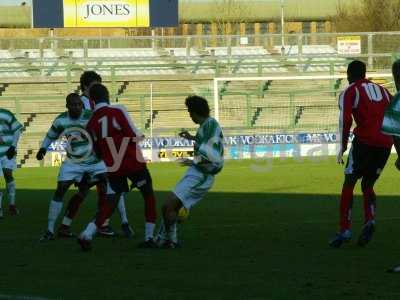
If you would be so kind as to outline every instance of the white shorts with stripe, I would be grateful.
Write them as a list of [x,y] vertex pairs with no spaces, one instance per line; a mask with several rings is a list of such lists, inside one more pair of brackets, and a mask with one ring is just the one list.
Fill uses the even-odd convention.
[[215,176],[211,174],[206,174],[199,171],[195,167],[191,166],[188,169],[182,179],[178,182],[173,191],[177,198],[179,198],[185,208],[189,209],[201,200],[210,189],[214,182]]
[[63,163],[60,169],[58,177],[58,181],[68,181],[81,182],[84,175],[88,177],[89,182],[96,182],[95,177],[100,174],[107,173],[107,168],[104,162],[102,161],[92,164],[75,163],[68,159],[66,159]]

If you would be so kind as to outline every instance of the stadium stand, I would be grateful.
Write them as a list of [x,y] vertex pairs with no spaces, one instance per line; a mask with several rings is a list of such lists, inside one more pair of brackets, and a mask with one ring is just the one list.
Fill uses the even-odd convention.
[[[95,70],[101,74],[110,90],[114,102],[126,106],[138,127],[148,135],[161,136],[176,136],[179,129],[195,129],[182,100],[189,94],[199,94],[209,99],[212,109],[213,89],[213,78],[217,76],[235,76],[336,74],[344,71],[348,60],[337,55],[337,51],[330,43],[318,45],[286,45],[284,57],[279,46],[271,47],[251,45],[217,47],[209,45],[192,47],[157,47],[129,48],[97,47],[106,44],[93,40],[86,41],[89,46],[83,46],[83,40],[70,42],[59,39],[46,41],[41,47],[25,47],[0,50],[0,99],[2,107],[12,110],[24,124],[24,132],[19,145],[18,160],[19,166],[33,166],[38,164],[34,157],[42,138],[57,114],[65,110],[64,99],[69,92],[79,92],[78,78],[85,69]],[[226,134],[246,134],[286,132],[323,132],[335,130],[337,121],[337,95],[345,84],[344,80],[277,81],[241,81],[225,82],[219,86],[220,104],[220,120]]]

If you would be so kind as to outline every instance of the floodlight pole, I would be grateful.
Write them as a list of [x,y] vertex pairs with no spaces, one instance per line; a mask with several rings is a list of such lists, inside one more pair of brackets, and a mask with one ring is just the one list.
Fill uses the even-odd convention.
[[285,52],[285,48],[284,31],[284,27],[285,23],[284,18],[284,0],[281,0],[281,55],[283,56]]

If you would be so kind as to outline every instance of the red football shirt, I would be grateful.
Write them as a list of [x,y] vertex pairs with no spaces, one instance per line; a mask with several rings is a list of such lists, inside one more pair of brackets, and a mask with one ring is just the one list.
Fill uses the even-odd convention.
[[93,138],[94,146],[95,151],[107,165],[110,176],[122,176],[131,174],[144,169],[146,164],[138,140],[143,136],[140,132],[134,125],[125,108],[119,105],[110,105],[102,103],[97,105],[94,110],[93,115],[87,125],[87,128]]
[[383,87],[366,79],[362,79],[350,84],[341,94],[339,98],[340,117],[339,124],[339,129],[341,136],[342,149],[346,150],[353,118],[356,124],[356,126],[353,131],[354,134],[360,142],[372,146],[391,148],[393,143],[392,137],[382,133],[381,130],[385,109],[389,105],[391,97],[390,93]]

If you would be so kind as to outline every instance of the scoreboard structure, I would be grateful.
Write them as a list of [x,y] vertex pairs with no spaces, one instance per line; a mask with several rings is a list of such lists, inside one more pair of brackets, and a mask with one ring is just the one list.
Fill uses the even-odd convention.
[[33,0],[33,28],[58,28],[99,27],[173,27],[178,26],[178,0]]

